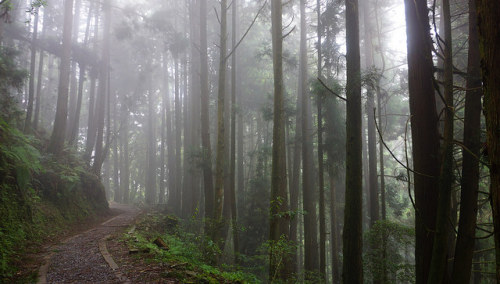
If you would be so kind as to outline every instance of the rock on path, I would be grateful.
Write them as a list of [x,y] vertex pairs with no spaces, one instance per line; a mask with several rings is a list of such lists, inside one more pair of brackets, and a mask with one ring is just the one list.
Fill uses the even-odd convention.
[[72,237],[53,247],[51,252],[45,259],[45,264],[40,268],[39,279],[38,283],[122,283],[125,281],[119,278],[119,272],[113,270],[104,258],[99,249],[99,241],[103,239],[107,236],[125,228],[131,224],[140,212],[137,208],[131,206],[118,204],[111,204],[110,207],[121,210],[121,214],[87,231]]

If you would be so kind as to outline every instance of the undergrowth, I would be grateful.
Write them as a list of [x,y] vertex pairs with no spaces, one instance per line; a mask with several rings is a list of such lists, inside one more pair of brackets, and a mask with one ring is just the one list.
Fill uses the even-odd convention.
[[96,176],[88,173],[83,162],[75,155],[68,152],[58,158],[43,152],[43,143],[31,136],[26,135],[0,117],[0,282],[7,282],[17,281],[19,266],[24,261],[23,256],[27,249],[31,250],[43,241],[56,235],[73,223],[106,211],[107,206],[102,185]]
[[[257,277],[253,274],[244,271],[239,267],[227,264],[218,266],[211,264],[209,260],[211,254],[217,254],[217,246],[202,236],[193,233],[187,232],[174,216],[159,214],[147,214],[138,224],[137,229],[131,234],[125,234],[123,238],[129,248],[135,248],[142,252],[147,252],[152,255],[152,261],[158,264],[169,264],[165,270],[164,277],[177,279],[183,283],[260,283]],[[159,237],[166,242],[168,248],[161,248],[152,242]],[[137,257],[143,257],[143,254],[137,254]]]

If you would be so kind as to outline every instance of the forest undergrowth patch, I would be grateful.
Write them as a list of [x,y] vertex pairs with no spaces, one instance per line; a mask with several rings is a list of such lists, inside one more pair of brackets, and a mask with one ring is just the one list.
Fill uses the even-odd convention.
[[138,219],[135,229],[124,234],[117,240],[127,247],[128,253],[137,263],[142,263],[150,271],[156,271],[156,276],[161,279],[148,279],[156,281],[165,281],[173,278],[182,283],[261,283],[255,275],[241,270],[237,266],[227,264],[219,265],[211,264],[207,255],[214,248],[200,235],[188,232],[186,226],[175,216],[157,211],[150,211]]

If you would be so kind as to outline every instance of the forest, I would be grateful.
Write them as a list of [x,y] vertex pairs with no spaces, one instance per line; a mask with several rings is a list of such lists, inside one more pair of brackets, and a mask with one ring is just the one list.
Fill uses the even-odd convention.
[[499,283],[500,277],[500,57],[500,1],[472,0],[103,0],[0,0],[0,283],[479,283]]

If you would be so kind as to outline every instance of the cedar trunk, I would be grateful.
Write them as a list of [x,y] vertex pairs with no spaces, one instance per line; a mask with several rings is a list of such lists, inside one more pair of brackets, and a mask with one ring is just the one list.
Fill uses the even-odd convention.
[[429,24],[427,0],[405,0],[405,6],[407,37],[408,80],[409,86],[413,159],[415,204],[416,245],[415,249],[416,267],[416,284],[426,283],[429,273],[435,227],[438,192],[438,179],[440,167],[439,151],[438,118],[436,112],[436,106],[433,83],[433,66],[431,50],[432,44]]

